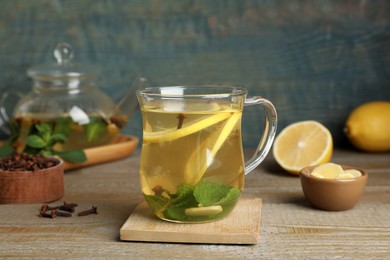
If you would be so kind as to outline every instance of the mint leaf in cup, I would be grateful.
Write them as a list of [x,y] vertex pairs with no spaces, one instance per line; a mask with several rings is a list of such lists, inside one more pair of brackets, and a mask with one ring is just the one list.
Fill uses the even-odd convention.
[[212,182],[202,181],[195,186],[194,195],[197,201],[203,206],[207,206],[220,205],[221,203],[225,203],[237,200],[241,193],[239,189],[224,184]]
[[159,185],[154,188],[155,195],[145,195],[145,199],[154,213],[165,218],[177,221],[206,221],[218,218],[222,214],[228,214],[237,202],[241,194],[241,190],[237,188],[224,184],[207,181],[201,181],[194,186],[190,184],[182,183],[176,187],[176,193],[171,193],[167,191]]

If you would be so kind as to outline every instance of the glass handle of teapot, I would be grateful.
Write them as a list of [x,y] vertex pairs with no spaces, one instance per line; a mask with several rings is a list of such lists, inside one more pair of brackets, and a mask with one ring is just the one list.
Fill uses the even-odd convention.
[[265,125],[263,134],[257,147],[254,153],[250,159],[245,162],[245,174],[247,174],[253,170],[264,160],[271,148],[274,139],[276,134],[277,124],[277,113],[275,108],[273,104],[268,100],[260,96],[253,96],[255,97],[250,97],[245,100],[245,106],[258,105],[263,106],[265,113]]
[[137,76],[133,81],[131,86],[130,88],[124,96],[118,101],[116,106],[114,110],[114,114],[117,113],[126,115],[131,116],[138,106],[138,103],[136,93],[137,91],[142,89],[145,85],[147,81],[147,79],[143,77],[139,76]]
[[11,134],[8,124],[10,117],[11,114],[9,110],[11,109],[7,104],[11,102],[14,107],[16,104],[16,100],[12,98],[16,96],[18,100],[22,97],[22,93],[12,90],[7,90],[1,93],[0,94],[0,130],[6,134],[8,135]]

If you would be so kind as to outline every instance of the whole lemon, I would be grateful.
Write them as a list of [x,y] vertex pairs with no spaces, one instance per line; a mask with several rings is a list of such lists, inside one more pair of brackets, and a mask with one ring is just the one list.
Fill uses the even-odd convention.
[[382,152],[390,150],[390,102],[386,101],[373,101],[361,105],[354,109],[350,114],[346,122],[344,130],[345,133],[350,142],[357,148],[369,152]]

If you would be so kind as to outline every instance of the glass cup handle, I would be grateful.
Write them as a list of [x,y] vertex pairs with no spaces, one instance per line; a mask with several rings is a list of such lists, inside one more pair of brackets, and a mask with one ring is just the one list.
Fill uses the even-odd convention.
[[263,107],[265,111],[265,125],[264,132],[257,147],[255,152],[249,160],[245,162],[245,175],[255,169],[265,158],[269,151],[272,146],[273,141],[275,137],[277,126],[277,113],[275,108],[273,104],[268,100],[260,96],[254,96],[246,99],[244,106],[259,105]]

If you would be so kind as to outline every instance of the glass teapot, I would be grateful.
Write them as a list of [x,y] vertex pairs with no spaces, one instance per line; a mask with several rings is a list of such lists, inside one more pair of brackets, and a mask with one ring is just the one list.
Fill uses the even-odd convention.
[[[96,86],[97,71],[94,67],[76,64],[72,62],[73,54],[71,46],[66,43],[59,43],[54,51],[55,63],[36,66],[28,69],[27,74],[33,81],[32,91],[26,94],[22,94],[14,90],[10,90],[0,93],[0,115],[1,123],[0,127],[6,134],[17,134],[16,145],[17,151],[21,152],[25,148],[27,136],[37,132],[40,124],[47,123],[51,128],[53,134],[58,133],[66,136],[65,141],[56,143],[55,150],[64,151],[87,148],[106,144],[112,142],[127,122],[129,117],[137,107],[135,91],[143,87],[146,80],[140,77],[135,80],[129,90],[117,104],[106,94]],[[11,114],[7,112],[7,103],[12,103],[11,98],[17,96],[18,100]]]

